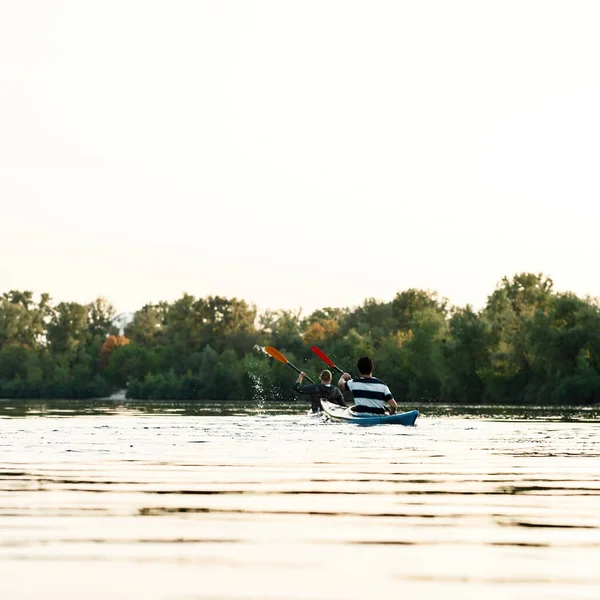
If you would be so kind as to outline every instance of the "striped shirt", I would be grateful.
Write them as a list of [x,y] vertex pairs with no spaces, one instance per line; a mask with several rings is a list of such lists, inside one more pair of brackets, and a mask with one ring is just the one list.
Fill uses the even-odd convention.
[[345,389],[352,391],[354,398],[355,404],[368,407],[383,409],[386,402],[393,398],[392,394],[386,384],[379,379],[372,377],[359,377],[345,381]]

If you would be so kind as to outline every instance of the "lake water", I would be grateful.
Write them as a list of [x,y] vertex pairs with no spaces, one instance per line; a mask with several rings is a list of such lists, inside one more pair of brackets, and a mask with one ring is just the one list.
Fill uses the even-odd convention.
[[600,598],[600,410],[426,407],[414,428],[392,425],[361,428],[350,424],[325,422],[304,416],[305,405],[271,404],[262,405],[156,403],[147,407],[131,403],[89,402],[21,403],[0,401],[0,599],[28,598],[267,599],[440,598]]

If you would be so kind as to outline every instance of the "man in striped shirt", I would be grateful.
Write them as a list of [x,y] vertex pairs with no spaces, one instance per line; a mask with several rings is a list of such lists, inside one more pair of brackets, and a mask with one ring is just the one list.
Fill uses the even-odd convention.
[[357,368],[360,376],[356,378],[347,373],[342,374],[338,383],[339,388],[343,391],[352,391],[354,397],[355,405],[352,410],[356,412],[365,412],[379,414],[386,414],[385,407],[385,403],[389,402],[390,414],[396,413],[397,404],[386,384],[382,381],[372,376],[374,364],[372,360],[368,357],[364,356],[357,361]]

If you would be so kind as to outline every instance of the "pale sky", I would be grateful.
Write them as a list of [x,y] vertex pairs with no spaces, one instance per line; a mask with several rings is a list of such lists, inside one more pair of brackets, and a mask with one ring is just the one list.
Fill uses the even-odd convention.
[[523,271],[543,272],[554,279],[557,289],[600,296],[599,258],[600,178],[600,3],[580,1],[286,1],[21,0],[0,0],[0,293],[15,288],[49,293],[57,300],[87,302],[103,294],[122,312],[187,293],[244,298],[262,309],[354,306],[368,297],[389,301],[399,291],[411,287],[435,290],[455,304],[481,307],[501,277]]

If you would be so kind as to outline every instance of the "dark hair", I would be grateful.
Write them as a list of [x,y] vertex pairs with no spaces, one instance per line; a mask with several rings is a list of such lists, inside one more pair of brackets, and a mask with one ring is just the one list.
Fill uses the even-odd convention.
[[331,381],[332,377],[332,373],[328,370],[323,370],[320,375],[320,379],[324,381]]
[[373,360],[367,356],[363,356],[358,359],[357,364],[357,369],[361,375],[367,375],[372,373],[374,366]]

